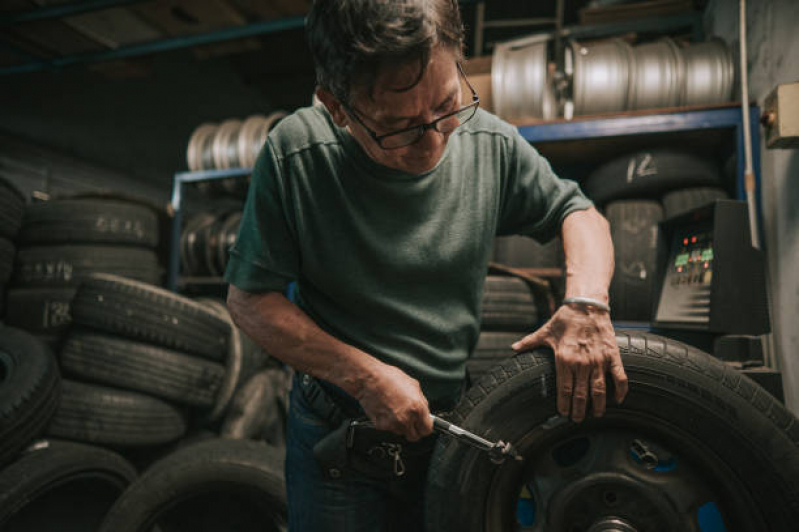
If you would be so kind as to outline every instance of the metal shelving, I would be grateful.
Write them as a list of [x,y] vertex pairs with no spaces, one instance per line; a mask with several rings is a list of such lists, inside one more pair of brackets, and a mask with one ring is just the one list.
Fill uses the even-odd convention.
[[[743,136],[742,113],[740,106],[729,105],[688,109],[657,110],[596,117],[583,117],[569,121],[562,120],[518,126],[522,137],[538,147],[562,142],[599,140],[643,135],[674,134],[719,130],[734,136],[737,158],[736,196],[740,198],[744,197],[743,170]],[[171,209],[173,216],[167,287],[175,291],[179,284],[180,255],[179,250],[182,220],[183,185],[189,183],[249,175],[253,169],[245,168],[194,172],[181,172],[174,175]],[[750,106],[752,139],[755,146],[759,145],[759,121],[760,111],[757,106]],[[753,161],[757,186],[758,212],[761,203],[759,150],[753,150]]]

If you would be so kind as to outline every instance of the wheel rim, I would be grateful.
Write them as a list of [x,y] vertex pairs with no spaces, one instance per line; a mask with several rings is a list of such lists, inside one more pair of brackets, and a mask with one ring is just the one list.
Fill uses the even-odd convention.
[[562,418],[553,418],[553,426],[538,427],[520,439],[517,446],[525,458],[524,466],[508,464],[496,470],[486,501],[486,530],[512,530],[528,532],[644,532],[680,530],[695,532],[734,532],[765,529],[756,504],[730,468],[709,449],[680,429],[646,414],[609,415],[604,420],[592,420],[576,426]]

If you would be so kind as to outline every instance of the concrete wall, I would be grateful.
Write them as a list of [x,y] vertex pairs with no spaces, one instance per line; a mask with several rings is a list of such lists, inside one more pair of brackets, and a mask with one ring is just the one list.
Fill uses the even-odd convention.
[[[768,258],[773,314],[773,342],[776,353],[776,360],[782,370],[787,404],[794,414],[799,415],[799,150],[767,150],[761,145],[762,162],[761,166],[765,244]],[[749,0],[747,8],[747,37],[750,98],[762,106],[766,96],[777,84],[799,81],[799,34],[796,27],[799,17],[799,3],[795,0]],[[706,9],[706,23],[708,34],[718,35],[737,49],[739,41],[738,24],[739,0],[712,0]]]

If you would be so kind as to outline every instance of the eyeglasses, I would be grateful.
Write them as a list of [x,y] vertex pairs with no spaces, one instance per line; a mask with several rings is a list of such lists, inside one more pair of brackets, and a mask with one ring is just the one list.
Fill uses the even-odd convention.
[[431,129],[444,134],[449,133],[473,117],[480,103],[480,98],[464,73],[460,63],[456,63],[459,73],[463,77],[472,93],[472,102],[451,113],[446,114],[431,122],[414,126],[385,134],[379,135],[367,126],[349,104],[342,104],[348,113],[366,130],[371,137],[382,149],[389,150],[405,147],[413,144],[419,141],[427,131]]

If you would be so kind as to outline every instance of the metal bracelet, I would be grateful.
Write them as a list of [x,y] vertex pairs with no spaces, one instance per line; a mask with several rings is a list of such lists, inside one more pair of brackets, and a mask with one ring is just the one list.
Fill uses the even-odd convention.
[[585,306],[591,306],[606,312],[610,313],[610,306],[602,301],[592,298],[584,297],[568,297],[563,300],[563,304],[575,304]]

